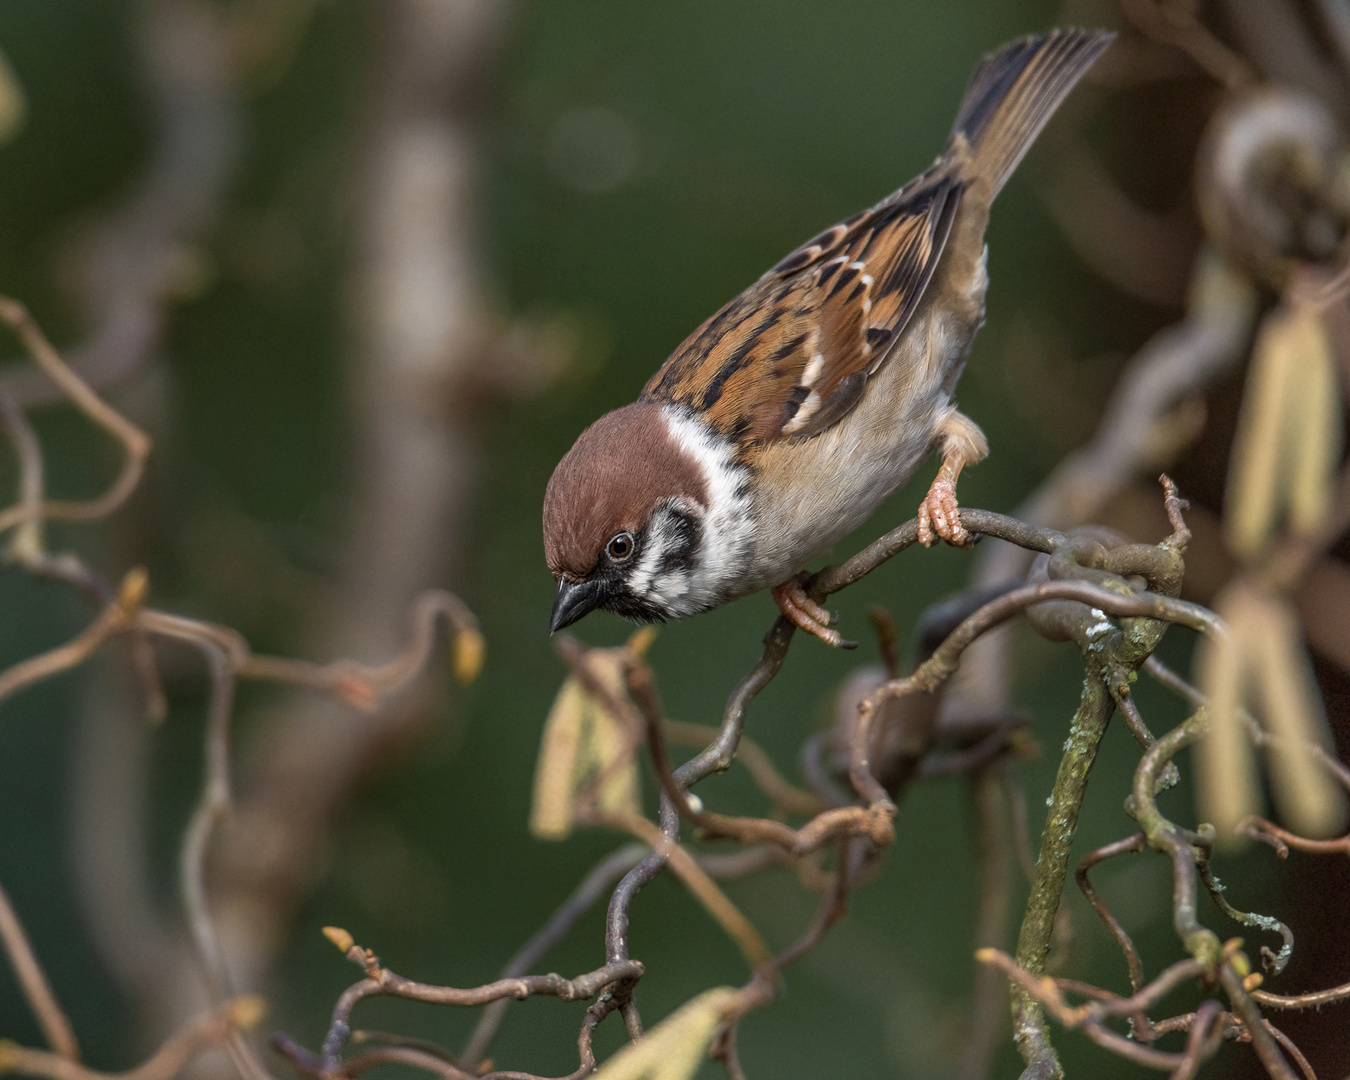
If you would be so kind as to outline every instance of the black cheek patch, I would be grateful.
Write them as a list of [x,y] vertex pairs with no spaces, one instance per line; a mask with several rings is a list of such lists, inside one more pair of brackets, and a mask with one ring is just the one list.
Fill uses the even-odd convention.
[[701,530],[701,523],[694,515],[682,509],[672,508],[668,513],[667,527],[670,531],[671,541],[670,547],[663,555],[657,569],[657,573],[667,573],[678,570],[691,571]]

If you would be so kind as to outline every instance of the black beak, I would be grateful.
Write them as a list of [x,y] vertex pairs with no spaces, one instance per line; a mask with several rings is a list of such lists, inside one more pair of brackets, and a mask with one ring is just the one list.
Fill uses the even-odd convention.
[[549,630],[553,633],[574,623],[599,606],[605,598],[605,590],[601,582],[592,580],[574,584],[560,579],[550,618]]

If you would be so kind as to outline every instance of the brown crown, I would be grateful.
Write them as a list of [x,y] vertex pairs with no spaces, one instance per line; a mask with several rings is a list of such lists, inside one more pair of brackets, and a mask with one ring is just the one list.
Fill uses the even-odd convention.
[[636,533],[645,525],[652,510],[666,499],[682,496],[706,505],[706,485],[699,466],[671,439],[659,404],[638,402],[606,414],[584,431],[556,468],[546,491],[543,512],[544,543],[547,562],[552,574],[574,581],[584,580],[594,568],[607,541],[621,531]]

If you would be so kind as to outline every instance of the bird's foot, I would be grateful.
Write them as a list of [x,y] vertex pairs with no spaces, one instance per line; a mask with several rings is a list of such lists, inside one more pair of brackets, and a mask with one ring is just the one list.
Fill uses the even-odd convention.
[[848,649],[856,648],[856,643],[843,639],[841,635],[829,627],[833,619],[829,611],[813,601],[806,593],[803,587],[805,575],[800,575],[773,588],[771,594],[781,613],[803,631],[817,637],[831,646]]
[[944,467],[933,482],[918,511],[918,538],[924,546],[931,547],[940,539],[956,547],[971,547],[972,540],[960,521],[955,478],[949,475]]

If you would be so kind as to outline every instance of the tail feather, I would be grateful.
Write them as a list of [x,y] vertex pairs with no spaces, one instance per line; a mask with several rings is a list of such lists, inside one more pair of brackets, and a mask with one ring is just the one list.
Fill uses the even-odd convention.
[[973,74],[953,129],[953,137],[964,136],[971,149],[970,174],[988,181],[992,195],[997,194],[1060,103],[1115,37],[1112,32],[1061,29],[1016,40],[984,59]]

